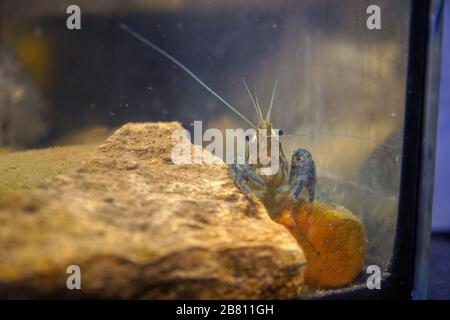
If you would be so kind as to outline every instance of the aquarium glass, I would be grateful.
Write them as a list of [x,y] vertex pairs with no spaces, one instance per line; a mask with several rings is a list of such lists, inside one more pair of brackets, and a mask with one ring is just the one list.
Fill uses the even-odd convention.
[[[19,178],[4,168],[13,166],[8,157],[28,150],[67,146],[90,146],[94,149],[122,125],[131,122],[157,122],[178,121],[194,136],[196,121],[201,121],[203,131],[213,127],[223,132],[227,129],[249,129],[249,122],[256,124],[258,116],[242,80],[254,95],[256,90],[263,114],[269,109],[275,82],[277,86],[270,118],[273,127],[283,131],[280,141],[288,163],[297,147],[308,150],[314,159],[317,177],[316,198],[326,205],[338,206],[350,211],[363,222],[367,238],[364,262],[359,275],[349,283],[337,287],[365,286],[368,266],[378,265],[382,272],[388,272],[395,239],[400,185],[410,17],[410,1],[322,0],[297,1],[293,0],[208,1],[204,0],[77,1],[81,18],[77,26],[76,8],[68,8],[73,1],[5,1],[0,3],[0,191],[5,192],[16,187]],[[145,39],[156,45],[185,66],[188,71],[147,44]],[[287,203],[283,201],[276,205],[267,204],[270,216],[276,220],[280,208]],[[32,175],[34,170],[31,162],[24,175]],[[207,145],[203,139],[196,144]],[[210,89],[205,88],[193,75]]]

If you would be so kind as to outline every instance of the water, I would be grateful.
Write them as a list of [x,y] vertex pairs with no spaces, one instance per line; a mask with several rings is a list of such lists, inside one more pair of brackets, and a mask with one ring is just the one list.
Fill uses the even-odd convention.
[[31,149],[65,145],[94,145],[101,142],[120,126],[129,122],[179,121],[193,135],[193,121],[202,121],[204,129],[248,129],[257,126],[259,106],[263,115],[271,108],[271,124],[285,133],[280,140],[289,164],[295,148],[310,150],[316,164],[318,193],[324,203],[342,205],[362,220],[368,239],[362,273],[366,265],[376,264],[386,271],[392,256],[397,214],[404,123],[409,13],[409,1],[378,1],[382,10],[382,30],[368,30],[366,25],[368,1],[253,1],[204,2],[187,0],[171,2],[145,1],[119,5],[113,1],[81,2],[81,30],[68,30],[66,24],[65,1],[51,5],[46,3],[27,6],[5,0],[1,18],[1,36],[0,95],[0,156]]

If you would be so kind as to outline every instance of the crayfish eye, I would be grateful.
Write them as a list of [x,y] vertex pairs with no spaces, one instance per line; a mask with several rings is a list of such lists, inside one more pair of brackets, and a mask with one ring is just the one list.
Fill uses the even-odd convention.
[[279,131],[279,136],[281,136],[285,133],[284,132],[281,128]]
[[249,141],[250,140],[250,136],[248,135],[245,136],[246,141]]

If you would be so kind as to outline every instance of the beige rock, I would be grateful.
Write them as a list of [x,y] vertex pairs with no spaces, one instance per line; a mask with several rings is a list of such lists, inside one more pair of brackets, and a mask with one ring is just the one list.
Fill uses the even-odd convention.
[[[49,182],[29,193],[11,194],[0,198],[0,297],[45,297],[146,298],[185,298],[200,299],[243,298],[256,299],[297,297],[302,288],[305,260],[304,254],[286,228],[273,222],[258,199],[242,195],[230,178],[225,164],[174,165],[170,160],[172,144],[170,134],[181,125],[174,123],[127,124],[119,129],[90,155],[84,164],[72,172],[56,176]],[[81,290],[67,290],[66,285],[66,268],[73,264],[81,267]]]

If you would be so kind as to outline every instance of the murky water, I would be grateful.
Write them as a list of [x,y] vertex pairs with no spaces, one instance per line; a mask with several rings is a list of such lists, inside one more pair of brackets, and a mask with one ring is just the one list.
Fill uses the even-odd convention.
[[[13,1],[4,1],[1,13],[0,74],[0,157],[24,150],[61,145],[98,144],[116,128],[128,122],[165,121],[178,121],[193,134],[193,121],[202,121],[203,129],[249,129],[249,123],[243,117],[256,125],[257,115],[243,83],[244,78],[253,93],[257,92],[263,114],[268,110],[275,79],[278,85],[271,116],[272,127],[284,130],[281,143],[288,162],[296,148],[308,149],[315,160],[320,197],[323,202],[337,204],[348,209],[363,221],[368,236],[364,266],[377,263],[383,269],[387,268],[392,255],[397,213],[405,104],[405,95],[409,16],[409,1],[378,1],[382,11],[381,30],[368,30],[366,10],[371,1],[293,1],[289,0],[265,1],[145,1],[124,3],[103,1],[79,1],[81,10],[81,29],[68,30],[67,26],[66,1],[32,1],[27,5]],[[119,27],[121,22],[172,55],[207,85],[214,93],[207,90],[180,67]]]

